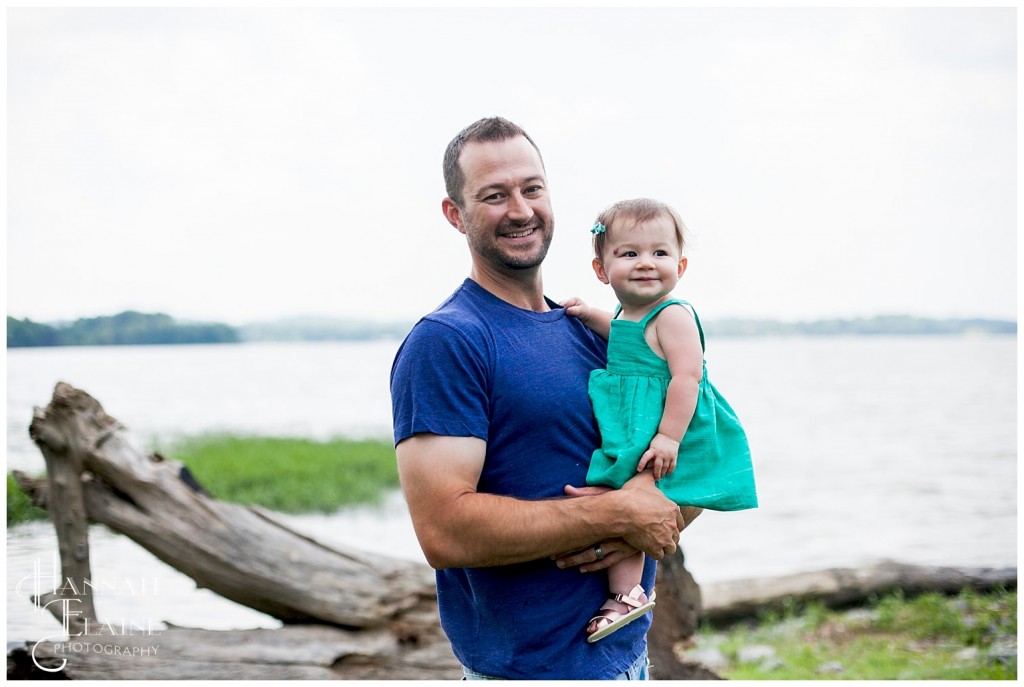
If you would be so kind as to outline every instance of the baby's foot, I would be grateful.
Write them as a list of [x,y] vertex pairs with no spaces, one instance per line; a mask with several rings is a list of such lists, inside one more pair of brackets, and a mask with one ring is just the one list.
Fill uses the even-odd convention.
[[[595,617],[591,619],[586,631],[588,635],[592,636],[599,631],[617,624],[626,625],[641,614],[635,615],[631,618],[626,617],[632,612],[647,605],[649,599],[640,585],[636,585],[628,594],[617,594],[604,603]],[[607,631],[600,636],[605,636],[612,631]]]

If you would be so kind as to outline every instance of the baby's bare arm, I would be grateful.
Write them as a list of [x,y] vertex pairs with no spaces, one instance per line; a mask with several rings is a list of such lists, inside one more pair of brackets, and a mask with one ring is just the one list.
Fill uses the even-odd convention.
[[604,339],[608,339],[610,332],[610,325],[612,318],[612,313],[591,307],[580,298],[574,296],[564,300],[559,304],[566,308],[567,314],[576,317],[589,328]]
[[668,363],[672,378],[668,387],[665,406],[658,431],[649,448],[641,458],[639,470],[653,464],[656,480],[675,469],[678,453],[678,448],[696,408],[700,382],[703,375],[703,352],[696,323],[690,313],[682,307],[669,307],[662,311],[652,323],[654,342]]

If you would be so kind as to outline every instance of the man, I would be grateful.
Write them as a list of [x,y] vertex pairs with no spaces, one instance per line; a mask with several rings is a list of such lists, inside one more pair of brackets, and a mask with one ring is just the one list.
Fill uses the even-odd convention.
[[605,343],[543,294],[541,267],[553,234],[553,217],[541,152],[521,128],[501,118],[485,118],[464,129],[448,146],[443,166],[447,193],[441,208],[448,221],[466,237],[471,257],[471,274],[444,304],[418,322],[397,353],[391,379],[398,470],[416,533],[429,564],[436,569],[441,623],[467,676],[518,679],[596,679],[646,676],[646,636],[650,615],[595,643],[586,642],[586,623],[607,597],[607,576],[579,574],[600,570],[640,549],[650,556],[643,587],[653,589],[654,562],[675,551],[680,532],[698,511],[683,512],[656,489],[649,474],[642,474],[616,492],[582,489],[590,457],[600,441],[586,390],[590,371],[605,364]]

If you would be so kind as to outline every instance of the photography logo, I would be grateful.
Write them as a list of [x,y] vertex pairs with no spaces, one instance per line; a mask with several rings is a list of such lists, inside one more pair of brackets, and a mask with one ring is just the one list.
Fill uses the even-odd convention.
[[65,657],[57,667],[48,667],[37,660],[36,651],[43,643],[50,642],[56,655],[104,654],[108,657],[130,659],[157,655],[160,646],[147,639],[142,641],[122,641],[126,637],[153,637],[162,633],[154,628],[151,619],[142,624],[123,619],[119,622],[103,622],[83,616],[81,596],[86,594],[143,596],[157,593],[156,579],[144,580],[125,578],[99,580],[95,578],[79,582],[69,578],[63,578],[55,553],[48,568],[38,559],[34,562],[32,574],[23,577],[16,586],[16,593],[30,593],[37,613],[57,618],[61,623],[62,633],[47,636],[34,643],[31,652],[32,661],[38,669],[48,672],[60,672],[68,664]]

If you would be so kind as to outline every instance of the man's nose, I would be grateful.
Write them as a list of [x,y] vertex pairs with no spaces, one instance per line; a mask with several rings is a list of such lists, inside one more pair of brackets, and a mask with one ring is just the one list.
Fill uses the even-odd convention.
[[514,192],[509,196],[508,215],[513,221],[524,222],[532,218],[534,211],[525,197],[520,192]]

